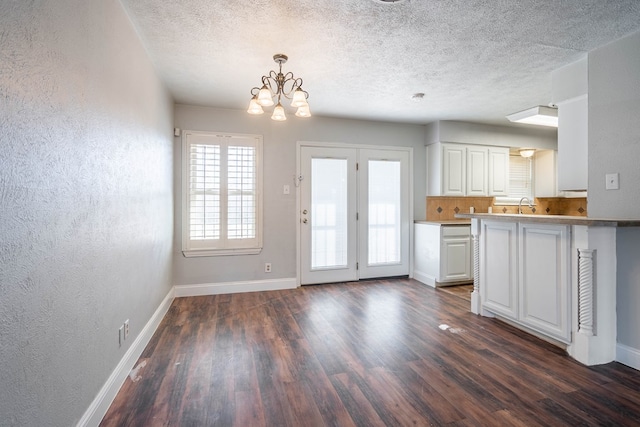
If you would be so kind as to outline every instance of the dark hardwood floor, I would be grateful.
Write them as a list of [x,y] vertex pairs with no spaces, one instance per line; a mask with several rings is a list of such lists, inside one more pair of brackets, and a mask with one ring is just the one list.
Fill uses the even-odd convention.
[[500,322],[470,314],[468,301],[452,293],[440,292],[407,278],[356,283],[310,286],[294,290],[183,298],[177,298],[101,423],[105,426],[298,426],[513,426],[640,425],[640,372],[617,363],[587,368],[565,355],[563,350]]
[[473,288],[473,284],[462,284],[464,285],[446,286],[436,288],[440,292],[444,292],[452,294],[464,299],[469,302],[470,307],[471,295]]

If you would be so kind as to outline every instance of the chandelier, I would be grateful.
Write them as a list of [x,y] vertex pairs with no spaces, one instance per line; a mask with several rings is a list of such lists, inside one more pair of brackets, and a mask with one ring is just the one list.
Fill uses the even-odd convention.
[[307,104],[308,93],[302,89],[303,80],[300,78],[295,78],[292,72],[282,74],[282,64],[287,63],[288,57],[283,54],[274,54],[273,59],[279,66],[279,72],[271,70],[268,75],[262,77],[262,88],[255,87],[250,90],[252,96],[247,113],[257,115],[265,113],[262,107],[268,107],[274,105],[274,98],[277,98],[277,103],[273,111],[271,120],[282,121],[286,120],[286,114],[281,102],[282,97],[292,100],[291,106],[297,108],[295,115],[298,117],[310,117],[311,115],[308,103]]

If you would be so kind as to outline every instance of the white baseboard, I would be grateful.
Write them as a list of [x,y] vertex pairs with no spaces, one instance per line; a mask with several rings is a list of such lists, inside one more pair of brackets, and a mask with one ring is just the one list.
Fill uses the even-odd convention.
[[286,278],[267,280],[189,285],[175,286],[171,289],[113,371],[78,423],[77,427],[98,426],[127,377],[152,337],[160,323],[169,309],[175,297],[197,296],[234,293],[293,289],[297,288],[297,282],[295,278]]
[[418,281],[422,283],[432,287],[436,287],[436,282],[435,278],[424,273],[420,271],[414,270],[413,273],[413,278]]
[[616,348],[616,361],[623,364],[633,368],[640,371],[640,350],[627,346],[623,344],[617,343]]
[[174,286],[175,292],[175,297],[181,297],[211,295],[237,293],[293,289],[297,288],[297,282],[295,278],[282,278],[278,279],[218,283],[201,284],[189,285],[178,285]]
[[115,398],[122,385],[152,337],[160,323],[169,309],[174,298],[174,288],[172,288],[151,317],[111,374],[95,398],[76,426],[98,426],[110,406]]

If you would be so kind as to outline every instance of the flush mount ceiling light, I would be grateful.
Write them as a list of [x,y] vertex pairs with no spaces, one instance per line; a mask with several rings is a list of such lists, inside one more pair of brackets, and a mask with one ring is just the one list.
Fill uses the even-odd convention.
[[530,124],[554,127],[558,127],[557,109],[556,108],[541,106],[538,106],[506,116],[508,120],[512,122]]
[[536,150],[531,148],[521,148],[523,149],[519,149],[518,151],[520,155],[521,156],[525,158],[529,158],[533,156],[534,155]]
[[268,75],[262,77],[262,88],[255,87],[251,89],[252,98],[249,105],[247,112],[255,115],[264,114],[263,107],[268,107],[274,105],[274,98],[277,98],[277,103],[271,116],[271,120],[282,121],[286,120],[286,116],[284,108],[281,103],[281,97],[292,100],[291,106],[297,108],[295,115],[298,117],[310,117],[311,115],[308,103],[307,104],[308,93],[302,89],[303,80],[300,78],[295,78],[292,72],[282,74],[282,64],[286,63],[289,58],[283,54],[274,54],[273,59],[279,66],[279,72],[271,70]]

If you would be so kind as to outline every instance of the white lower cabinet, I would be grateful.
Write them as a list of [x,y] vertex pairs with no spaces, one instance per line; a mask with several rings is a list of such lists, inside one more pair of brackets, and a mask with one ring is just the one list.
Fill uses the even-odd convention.
[[481,271],[483,276],[481,280],[483,307],[495,313],[516,320],[518,312],[517,297],[518,292],[517,283],[517,223],[484,221],[482,225],[481,238]]
[[414,274],[415,279],[431,286],[440,286],[462,282],[469,282],[473,280],[472,256],[470,225],[465,224],[457,225],[445,225],[435,223],[415,223],[415,251]]
[[559,341],[569,343],[571,338],[570,333],[570,231],[569,226],[528,223],[493,222],[485,221],[482,226],[481,235],[481,283],[483,308]]
[[520,224],[519,237],[519,320],[525,325],[552,337],[565,342],[570,342],[570,252],[570,235],[569,226],[540,224],[525,224]]
[[473,279],[471,252],[470,230],[470,226],[441,226],[441,254],[439,282],[469,280]]

